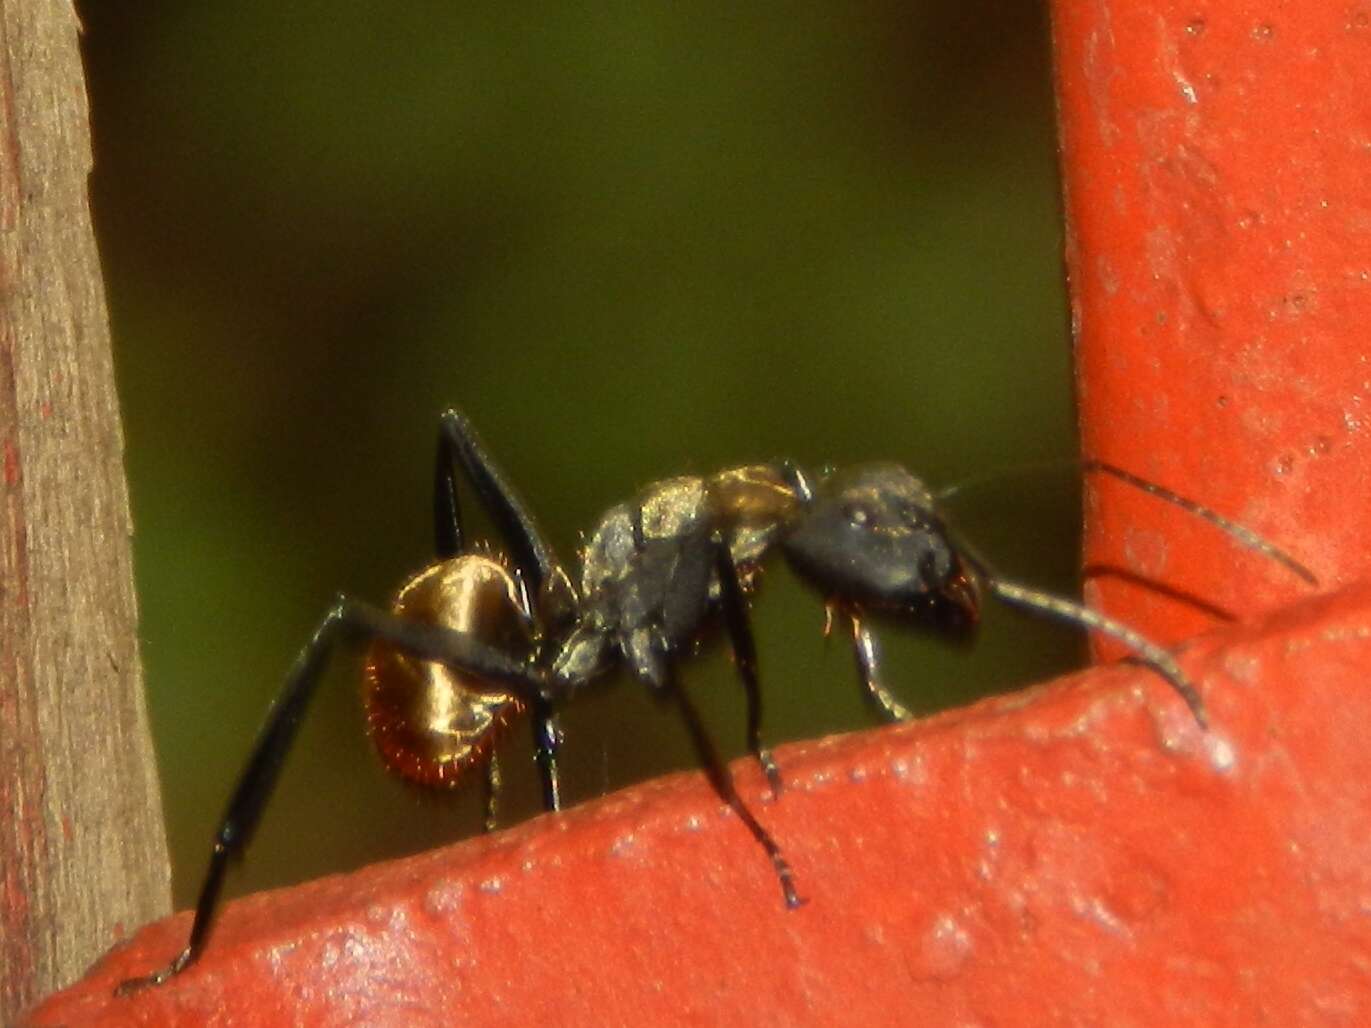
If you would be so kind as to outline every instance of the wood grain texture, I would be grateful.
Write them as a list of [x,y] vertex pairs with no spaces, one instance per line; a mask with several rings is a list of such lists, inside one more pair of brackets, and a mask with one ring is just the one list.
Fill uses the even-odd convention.
[[131,528],[105,302],[87,199],[91,154],[76,14],[67,0],[0,0],[0,1023],[13,1023],[19,1011],[50,990],[74,980],[117,936],[170,909],[169,868],[138,653],[130,545]]

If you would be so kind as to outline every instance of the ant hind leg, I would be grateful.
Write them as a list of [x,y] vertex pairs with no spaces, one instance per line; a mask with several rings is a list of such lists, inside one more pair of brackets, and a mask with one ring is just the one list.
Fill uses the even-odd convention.
[[559,570],[560,565],[531,512],[481,442],[469,420],[457,409],[449,409],[440,416],[435,471],[435,528],[440,556],[450,556],[460,551],[462,543],[456,480],[459,466],[474,486],[482,502],[509,545],[517,567],[527,582],[530,592],[536,596],[545,581]]
[[169,965],[149,975],[124,981],[115,991],[121,996],[163,983],[193,964],[203,949],[217,910],[228,863],[244,851],[260,822],[307,709],[336,645],[381,639],[414,658],[438,662],[505,683],[536,702],[537,680],[523,663],[472,638],[452,630],[399,618],[363,603],[340,597],[325,615],[308,644],[301,650],[268,714],[214,836],[209,864],[199,893],[188,944]]

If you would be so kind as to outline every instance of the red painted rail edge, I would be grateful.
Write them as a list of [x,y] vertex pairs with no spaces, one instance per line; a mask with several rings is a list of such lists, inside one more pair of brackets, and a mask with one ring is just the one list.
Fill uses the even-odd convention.
[[[1270,0],[1056,0],[1053,10],[1071,287],[1084,451],[1184,492],[1289,547],[1330,586],[1371,576],[1371,196],[1371,2],[1287,3]],[[1234,558],[1232,548],[1215,544],[1211,529],[1179,510],[1099,479],[1087,491],[1086,563],[1120,573],[1093,577],[1086,597],[1163,640],[1180,640],[1212,625],[1220,612],[1248,615],[1298,596],[1299,583],[1267,560]],[[1129,583],[1132,575],[1169,585],[1175,597]]]
[[32,1015],[29,1025],[863,1024],[1371,1024],[1371,749],[1371,586],[1359,585],[1199,639],[1185,648],[1183,664],[1202,686],[1215,728],[1202,733],[1161,680],[1139,667],[1109,666],[922,722],[782,749],[787,789],[778,802],[763,802],[760,776],[743,761],[734,767],[793,862],[807,906],[787,913],[767,862],[697,774],[678,774],[497,835],[229,904],[202,962],[171,985],[124,1000],[111,997],[115,982],[163,963],[185,940],[185,914],[145,929]]
[[[786,913],[766,860],[695,775],[675,776],[484,840],[234,903],[226,910],[203,963],[169,987],[116,1001],[112,984],[164,962],[184,941],[185,917],[150,927],[33,1015],[31,1024],[595,1024],[1339,1024],[1371,1024],[1371,845],[1368,841],[1371,587],[1352,586],[1192,643],[1183,662],[1203,684],[1216,729],[1202,734],[1154,675],[1116,666],[907,727],[781,750],[790,789],[778,803],[762,803],[754,769],[739,765],[750,795],[792,859],[808,906]],[[1054,20],[1084,449],[1182,491],[1280,541],[1332,584],[1371,574],[1371,447],[1365,446],[1371,373],[1371,3],[1056,2]],[[1223,543],[1184,513],[1105,482],[1087,492],[1087,551],[1092,599],[1166,640],[1291,600],[1302,588],[1281,569]],[[1129,585],[1134,576],[1167,586],[1173,598]]]

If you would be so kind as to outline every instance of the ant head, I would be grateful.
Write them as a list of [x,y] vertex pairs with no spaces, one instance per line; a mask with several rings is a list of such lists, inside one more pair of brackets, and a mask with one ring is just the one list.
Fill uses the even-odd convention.
[[931,620],[943,628],[970,628],[979,618],[979,596],[974,578],[946,532],[928,489],[904,468],[892,463],[862,465],[833,473],[822,481],[812,502],[801,512],[782,545],[792,567],[830,598],[874,610]]

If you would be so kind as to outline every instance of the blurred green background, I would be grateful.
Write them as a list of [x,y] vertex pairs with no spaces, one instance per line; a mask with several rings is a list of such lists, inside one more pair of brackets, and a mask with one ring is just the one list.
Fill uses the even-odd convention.
[[[134,508],[143,646],[181,907],[192,901],[217,816],[282,674],[338,589],[379,602],[429,557],[431,460],[437,412],[454,403],[467,409],[566,557],[602,510],[652,479],[785,454],[809,465],[897,458],[938,485],[1074,450],[1046,26],[1037,4],[1003,1],[565,6],[525,16],[504,3],[276,2],[80,2],[95,139],[94,212],[108,280]],[[281,884],[434,845],[477,830],[480,789],[427,798],[384,776],[360,727],[356,661],[338,661],[233,891]],[[821,602],[776,567],[754,608],[772,742],[868,726],[844,643],[823,644]],[[885,632],[890,684],[906,703],[925,711],[1041,677],[1079,659],[1081,641],[1057,628],[990,611],[973,651]],[[683,728],[633,684],[616,678],[565,713],[567,785],[572,801],[692,763]],[[1066,477],[976,489],[958,500],[959,523],[1002,565],[1045,586],[1073,590],[1078,496]],[[724,654],[691,662],[684,677],[729,753],[741,752],[743,703]],[[536,788],[522,734],[507,746],[507,822],[536,810]]]

